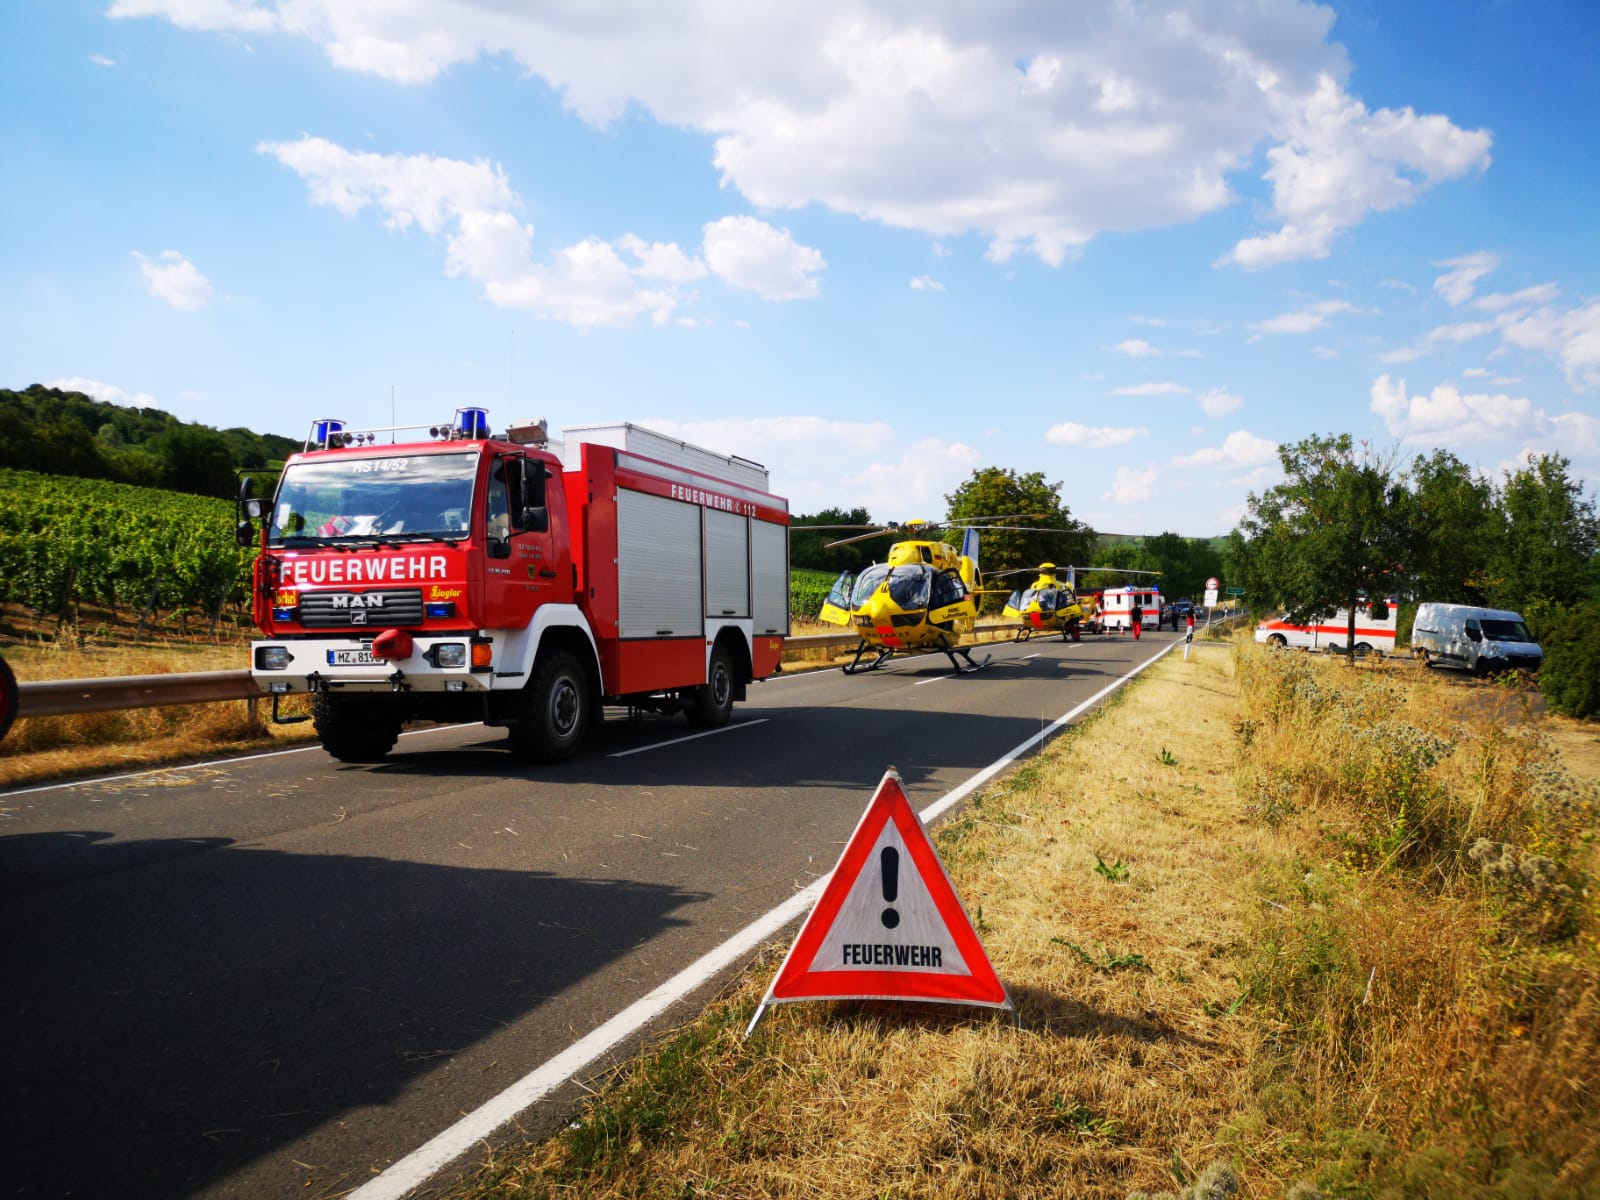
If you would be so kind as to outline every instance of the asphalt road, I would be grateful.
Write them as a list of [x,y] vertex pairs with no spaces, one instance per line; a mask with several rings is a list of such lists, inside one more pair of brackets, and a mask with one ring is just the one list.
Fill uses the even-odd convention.
[[[1175,634],[988,645],[989,668],[957,679],[932,655],[852,678],[833,670],[779,678],[754,688],[728,728],[691,739],[681,719],[611,720],[583,756],[554,768],[525,768],[510,758],[498,731],[476,725],[408,734],[385,765],[348,768],[314,748],[67,787],[0,794],[0,1012],[7,1133],[0,1195],[140,1198],[326,1196],[357,1187],[830,869],[886,768],[897,768],[914,807],[923,808],[1170,643]],[[577,1093],[570,1088],[525,1116],[524,1129],[548,1130]]]

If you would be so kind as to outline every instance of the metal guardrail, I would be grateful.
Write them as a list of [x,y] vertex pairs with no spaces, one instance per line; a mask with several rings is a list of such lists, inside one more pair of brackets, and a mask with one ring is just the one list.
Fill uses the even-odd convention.
[[[28,718],[236,700],[259,700],[265,696],[248,670],[219,671],[27,682],[19,683],[15,717]],[[854,632],[786,637],[783,659],[796,661],[807,651],[854,647],[858,640]],[[1011,623],[978,625],[976,633],[1015,628]]]

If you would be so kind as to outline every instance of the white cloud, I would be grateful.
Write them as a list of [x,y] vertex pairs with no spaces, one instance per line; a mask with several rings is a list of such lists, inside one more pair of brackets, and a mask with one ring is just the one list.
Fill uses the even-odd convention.
[[1051,426],[1045,433],[1046,440],[1052,443],[1076,447],[1103,448],[1124,444],[1141,436],[1148,436],[1149,430],[1145,428],[1129,427],[1096,427],[1068,422]]
[[115,60],[100,54],[94,54],[90,56],[90,61],[96,65],[103,67],[110,68],[116,65]]
[[1160,480],[1160,470],[1153,464],[1140,468],[1122,465],[1117,468],[1110,490],[1100,498],[1121,506],[1135,505],[1149,500],[1153,495]]
[[1111,394],[1118,396],[1186,395],[1192,391],[1189,387],[1173,382],[1151,382],[1137,385],[1129,385],[1113,389]]
[[759,293],[770,300],[789,300],[816,297],[820,289],[815,275],[827,266],[820,251],[797,244],[787,229],[778,229],[753,217],[735,216],[706,224],[704,231],[704,253],[711,270],[730,285]]
[[1278,443],[1242,430],[1228,434],[1220,447],[1209,447],[1188,455],[1173,457],[1172,464],[1179,467],[1218,467],[1231,469],[1260,467],[1276,462],[1278,458]]
[[150,294],[181,311],[195,311],[209,306],[213,289],[209,280],[183,255],[176,251],[168,250],[162,252],[158,261],[152,261],[135,251],[133,256],[139,261],[142,276]]
[[941,292],[945,290],[943,284],[930,276],[920,275],[911,279],[909,286],[914,290],[925,292]]
[[1498,443],[1540,428],[1545,422],[1544,414],[1527,399],[1504,394],[1464,393],[1453,384],[1441,384],[1427,394],[1409,395],[1405,381],[1383,375],[1374,380],[1370,392],[1370,410],[1382,418],[1389,433],[1407,444],[1449,445]]
[[1458,307],[1472,297],[1479,279],[1497,269],[1501,261],[1498,256],[1486,251],[1480,251],[1466,256],[1435,262],[1435,266],[1450,268],[1447,273],[1437,278],[1433,285],[1433,291],[1453,307]]
[[1212,388],[1202,393],[1198,399],[1201,408],[1209,417],[1220,417],[1235,411],[1244,404],[1243,399],[1220,388]]
[[583,328],[629,325],[642,318],[694,326],[675,314],[685,297],[679,288],[714,271],[728,282],[778,298],[814,293],[816,283],[808,275],[824,266],[817,252],[795,245],[787,233],[745,216],[707,224],[704,258],[693,256],[675,243],[650,242],[629,232],[613,243],[594,237],[551,252],[547,262],[534,259],[534,229],[516,216],[522,204],[499,165],[416,155],[357,152],[309,135],[294,142],[263,142],[257,148],[296,172],[306,183],[312,200],[352,218],[371,208],[389,230],[403,233],[414,229],[446,241],[446,273],[481,284],[486,298],[497,306],[527,310]]
[[1570,385],[1578,391],[1600,388],[1600,300],[1595,300],[1581,307],[1562,312],[1548,306],[1506,324],[1502,332],[1505,341],[1518,347],[1538,349],[1551,354],[1561,362]]
[[1161,352],[1148,342],[1138,339],[1127,339],[1111,347],[1114,352],[1121,353],[1133,358],[1159,356]]
[[642,278],[657,279],[672,283],[682,283],[705,277],[709,269],[703,260],[690,258],[674,243],[647,243],[631,233],[618,240],[618,246],[638,262],[634,272]]
[[1560,296],[1560,289],[1558,284],[1552,282],[1522,289],[1510,294],[1498,293],[1488,294],[1473,300],[1473,307],[1482,311],[1494,312],[1514,307],[1523,307],[1550,304]]
[[45,386],[54,389],[79,392],[99,401],[128,407],[161,408],[154,396],[147,393],[130,393],[118,386],[83,377],[72,377],[49,381]]
[[1239,242],[1229,259],[1250,266],[1326,253],[1337,232],[1488,162],[1489,136],[1407,108],[1371,111],[1343,89],[1351,69],[1343,48],[1331,40],[1333,10],[1298,0],[1257,0],[1250,4],[1075,4],[1030,0],[1002,6],[882,6],[859,0],[825,0],[817,5],[517,5],[498,0],[409,0],[380,4],[325,0],[112,0],[112,17],[162,17],[188,28],[309,38],[339,67],[415,85],[474,59],[504,57],[551,86],[581,119],[603,125],[634,109],[708,137],[721,179],[761,209],[821,207],[944,239],[972,232],[987,240],[995,262],[1024,250],[1057,265],[1098,234],[1180,224],[1237,202],[1229,179],[1266,155],[1276,232]]
[[852,505],[860,503],[881,520],[936,519],[945,514],[944,495],[952,493],[982,460],[977,451],[963,443],[932,439],[925,439],[912,444],[898,461],[872,463],[859,470],[840,475],[830,503],[838,503],[837,497],[841,494],[860,498],[849,501]]
[[1327,257],[1338,233],[1363,221],[1368,214],[1410,205],[1427,188],[1488,166],[1491,138],[1486,130],[1465,131],[1439,115],[1418,116],[1411,108],[1370,111],[1360,101],[1348,95],[1331,75],[1323,74],[1311,94],[1298,96],[1282,115],[1289,131],[1283,143],[1267,149],[1274,215],[1284,223],[1277,232],[1240,241],[1225,260],[1246,267],[1261,267],[1300,259]]
[[1358,313],[1362,311],[1349,302],[1341,300],[1327,300],[1302,309],[1252,324],[1250,328],[1259,334],[1302,334],[1326,327],[1329,316],[1347,313]]

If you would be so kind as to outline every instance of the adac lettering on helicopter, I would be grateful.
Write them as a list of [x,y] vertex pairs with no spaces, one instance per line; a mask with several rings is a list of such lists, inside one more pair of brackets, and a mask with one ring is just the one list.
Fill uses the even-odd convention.
[[1010,1001],[987,956],[922,823],[911,808],[896,772],[886,773],[750,1024],[752,1029],[768,1004],[813,999],[880,999],[927,1000],[1010,1008]]
[[286,559],[282,565],[282,581],[293,586],[389,582],[394,583],[423,581],[448,578],[447,559],[442,555],[397,556],[393,555],[347,556],[330,557],[319,555],[314,557]]

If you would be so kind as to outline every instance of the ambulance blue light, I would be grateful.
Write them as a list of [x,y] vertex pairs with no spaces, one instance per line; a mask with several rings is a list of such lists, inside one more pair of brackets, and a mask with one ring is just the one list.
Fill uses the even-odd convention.
[[487,410],[482,408],[470,407],[456,409],[456,428],[457,436],[465,438],[486,437],[488,432]]

